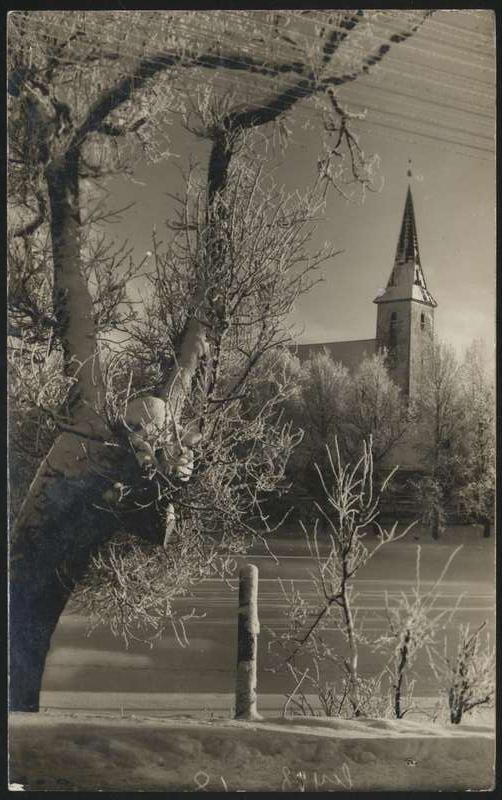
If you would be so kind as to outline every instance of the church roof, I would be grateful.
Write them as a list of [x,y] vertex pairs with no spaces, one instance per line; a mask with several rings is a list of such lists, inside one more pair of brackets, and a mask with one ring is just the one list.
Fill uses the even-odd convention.
[[420,265],[420,259],[417,233],[411,188],[408,186],[400,234],[397,247],[395,261],[404,263],[409,260],[413,260]]
[[402,222],[396,252],[394,264],[386,289],[375,298],[374,303],[380,303],[399,300],[415,300],[435,307],[437,304],[427,288],[424,274],[421,265],[415,216],[411,189],[408,185]]
[[364,340],[354,340],[331,342],[304,344],[298,344],[293,350],[301,362],[317,354],[327,352],[335,362],[340,362],[349,369],[355,369],[365,356],[369,356],[376,353],[376,339],[366,339]]

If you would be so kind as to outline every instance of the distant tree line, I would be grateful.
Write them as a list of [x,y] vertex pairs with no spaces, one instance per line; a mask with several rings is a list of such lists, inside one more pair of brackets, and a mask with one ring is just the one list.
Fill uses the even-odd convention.
[[422,467],[410,477],[408,473],[397,474],[394,482],[407,496],[434,538],[438,538],[447,519],[483,525],[485,536],[489,536],[495,498],[495,409],[494,382],[490,375],[482,343],[474,340],[460,361],[451,347],[443,343],[435,343],[424,362],[419,391],[412,402],[407,402],[390,376],[385,353],[366,356],[352,373],[327,352],[315,354],[302,363],[288,350],[276,368],[276,375],[287,376],[290,388],[283,405],[284,412],[304,433],[301,442],[293,451],[286,470],[288,485],[287,499],[301,509],[308,506],[307,498],[323,501],[317,470],[327,471],[329,454],[336,440],[343,460],[355,463],[363,441],[372,440],[375,483],[382,482],[394,464],[393,448],[405,440],[413,448]]

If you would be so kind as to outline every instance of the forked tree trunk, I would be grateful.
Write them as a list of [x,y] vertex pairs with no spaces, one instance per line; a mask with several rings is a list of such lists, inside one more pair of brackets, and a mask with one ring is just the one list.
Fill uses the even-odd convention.
[[[46,171],[50,202],[54,269],[54,307],[64,353],[66,375],[78,378],[72,396],[71,408],[75,425],[92,438],[66,434],[59,437],[39,469],[16,521],[10,544],[11,566],[9,588],[10,683],[9,684],[10,710],[37,711],[44,667],[52,635],[76,581],[85,570],[94,549],[108,540],[120,525],[115,514],[104,511],[103,493],[116,481],[137,485],[139,476],[137,464],[132,456],[124,458],[124,450],[95,441],[93,437],[112,437],[99,415],[103,401],[103,385],[97,354],[92,302],[82,269],[80,254],[80,222],[78,180],[78,152],[51,163]],[[190,384],[205,349],[205,331],[195,318],[188,326],[178,364],[166,383],[165,396],[169,398],[177,422],[190,391]],[[165,530],[157,529],[160,519],[142,509],[127,514],[128,529],[147,538],[162,540]]]
[[102,493],[118,476],[117,451],[93,439],[111,435],[99,414],[103,400],[103,386],[98,358],[93,306],[81,264],[81,229],[78,176],[79,149],[74,149],[48,164],[45,174],[49,194],[51,235],[54,270],[54,311],[64,355],[65,375],[76,379],[70,395],[70,405],[74,422],[84,437],[66,433],[58,438],[39,468],[18,517],[10,538],[9,607],[9,696],[11,710],[38,711],[40,685],[51,636],[71,592],[72,585],[85,569],[93,547],[107,538],[118,525],[111,515],[98,510],[95,505],[103,506]]

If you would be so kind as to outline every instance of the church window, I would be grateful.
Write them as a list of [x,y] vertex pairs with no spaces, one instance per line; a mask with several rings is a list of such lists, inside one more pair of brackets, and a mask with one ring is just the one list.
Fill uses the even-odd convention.
[[425,330],[425,324],[426,322],[424,313],[421,313],[420,320],[420,328],[421,330]]

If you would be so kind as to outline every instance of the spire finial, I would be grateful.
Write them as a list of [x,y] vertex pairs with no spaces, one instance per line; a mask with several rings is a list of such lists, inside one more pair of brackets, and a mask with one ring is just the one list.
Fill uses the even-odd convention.
[[407,175],[410,179],[412,176],[412,161],[410,157],[408,160],[408,164]]

